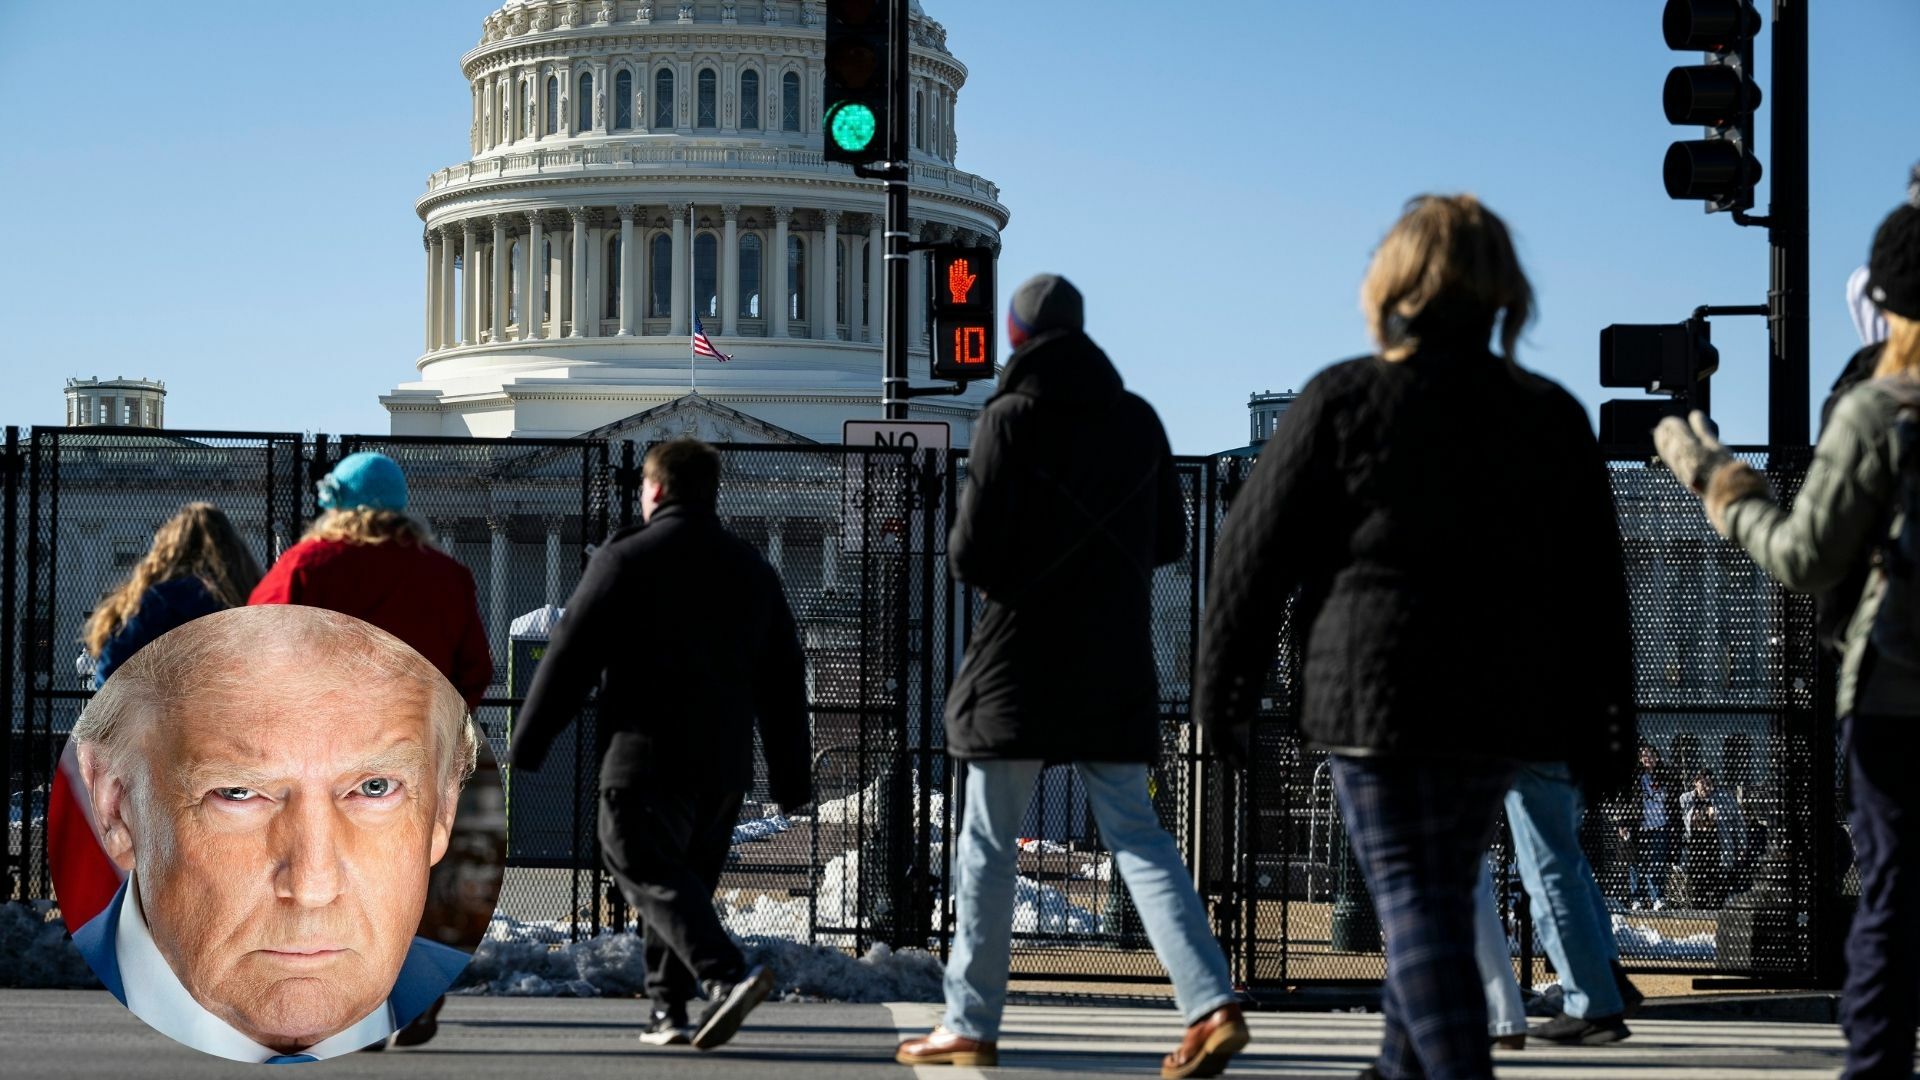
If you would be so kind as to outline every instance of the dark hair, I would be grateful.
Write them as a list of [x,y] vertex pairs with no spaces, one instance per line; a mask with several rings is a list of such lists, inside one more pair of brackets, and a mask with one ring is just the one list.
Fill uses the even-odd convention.
[[646,454],[643,466],[643,477],[663,488],[664,497],[678,503],[712,508],[717,502],[721,458],[712,446],[694,438],[681,438],[654,445]]
[[1696,783],[1703,779],[1708,780],[1714,780],[1715,776],[1713,770],[1703,768],[1698,771],[1693,778]]

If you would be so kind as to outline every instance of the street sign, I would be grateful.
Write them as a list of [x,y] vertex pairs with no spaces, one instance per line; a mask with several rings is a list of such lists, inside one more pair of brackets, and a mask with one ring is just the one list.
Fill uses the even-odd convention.
[[950,449],[950,425],[943,421],[848,420],[843,423],[843,444],[850,446],[900,447],[908,450],[929,449],[945,451]]
[[923,508],[919,480],[920,450],[947,452],[950,448],[950,424],[938,421],[847,420],[843,424],[843,443],[849,447],[895,448],[907,452],[901,455],[852,453],[846,456],[843,486],[842,537],[847,550],[863,550],[870,540],[879,548],[910,543],[916,551],[922,546],[913,516]]

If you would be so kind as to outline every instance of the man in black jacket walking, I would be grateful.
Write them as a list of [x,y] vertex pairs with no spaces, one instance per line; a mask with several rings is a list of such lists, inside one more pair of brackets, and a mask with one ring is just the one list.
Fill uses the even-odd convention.
[[1222,955],[1175,842],[1160,825],[1149,794],[1148,766],[1159,754],[1161,720],[1150,624],[1153,569],[1178,560],[1185,550],[1188,520],[1165,434],[1150,405],[1125,389],[1115,367],[1082,330],[1081,295],[1063,278],[1042,274],[1017,290],[1009,318],[1009,339],[1016,346],[999,388],[979,417],[971,447],[967,486],[948,543],[953,574],[985,595],[984,608],[947,701],[948,752],[966,764],[966,808],[955,862],[957,925],[945,982],[947,1013],[941,1029],[900,1045],[896,1058],[906,1064],[994,1065],[1006,989],[1018,850],[1015,835],[1039,771],[1048,763],[1073,762],[1151,942],[1170,975],[1189,1031],[1183,1045],[1161,1063],[1163,1077],[1215,1076],[1249,1039]]
[[[653,447],[645,457],[641,508],[645,527],[619,531],[595,554],[570,599],[514,726],[511,749],[515,769],[539,770],[554,739],[578,713],[596,683],[601,762],[598,834],[604,862],[645,924],[647,983],[654,1010],[643,1040],[658,1045],[681,1043],[708,1050],[727,1041],[772,987],[771,972],[747,964],[713,909],[711,899],[753,771],[753,729],[757,719],[773,800],[789,812],[811,801],[810,748],[803,656],[779,578],[757,552],[722,526],[716,514],[720,459],[711,446],[683,438]],[[697,1027],[689,1029],[687,1006],[698,990],[696,980],[706,983],[708,1003]]]

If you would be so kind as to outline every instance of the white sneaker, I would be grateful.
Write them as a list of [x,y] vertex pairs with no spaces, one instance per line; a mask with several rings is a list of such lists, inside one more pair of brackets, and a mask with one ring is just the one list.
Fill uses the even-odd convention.
[[1667,905],[1663,900],[1655,901],[1652,907],[1652,910],[1657,911],[1662,911],[1666,909]]
[[1635,900],[1630,904],[1630,910],[1634,912],[1640,912],[1644,910],[1644,906],[1641,901]]

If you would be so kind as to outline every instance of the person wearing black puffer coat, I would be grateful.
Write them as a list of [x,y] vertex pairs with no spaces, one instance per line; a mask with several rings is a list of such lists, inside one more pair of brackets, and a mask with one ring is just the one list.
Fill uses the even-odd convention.
[[1007,327],[1016,350],[976,425],[959,513],[948,540],[953,575],[984,595],[984,607],[947,700],[948,753],[965,764],[965,810],[955,862],[956,928],[945,980],[946,1021],[929,1036],[902,1042],[895,1059],[908,1065],[994,1066],[1007,982],[1018,850],[1016,832],[1044,764],[1072,762],[1150,941],[1169,974],[1188,1031],[1182,1045],[1162,1060],[1162,1077],[1215,1076],[1250,1040],[1224,959],[1174,839],[1161,827],[1149,794],[1148,768],[1160,746],[1159,696],[1151,637],[1151,589],[1154,569],[1182,557],[1188,531],[1185,504],[1164,431],[1150,405],[1127,390],[1113,364],[1084,332],[1081,294],[1062,277],[1042,274],[1023,285],[1014,296]]
[[[1341,809],[1385,934],[1387,973],[1382,1051],[1367,1075],[1455,1080],[1491,1077],[1486,1004],[1475,970],[1473,889],[1504,798],[1525,767],[1601,787],[1628,778],[1635,746],[1631,708],[1632,653],[1621,547],[1607,470],[1583,407],[1559,385],[1520,368],[1512,358],[1533,298],[1503,222],[1469,196],[1415,198],[1379,247],[1361,292],[1379,354],[1335,364],[1312,379],[1282,418],[1229,512],[1212,564],[1193,708],[1217,748],[1248,757],[1251,723],[1274,669],[1277,635],[1294,596],[1293,625],[1306,628],[1298,723],[1308,746],[1329,752]],[[1571,835],[1577,816],[1570,810],[1556,826]],[[1498,322],[1502,355],[1488,350]]]

